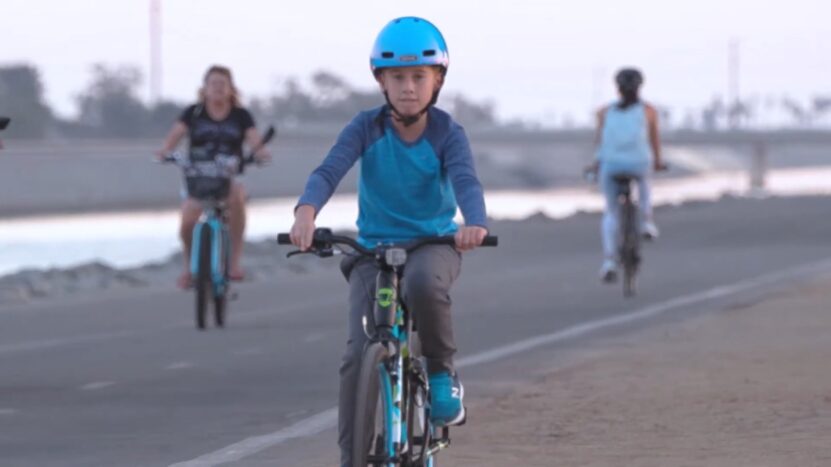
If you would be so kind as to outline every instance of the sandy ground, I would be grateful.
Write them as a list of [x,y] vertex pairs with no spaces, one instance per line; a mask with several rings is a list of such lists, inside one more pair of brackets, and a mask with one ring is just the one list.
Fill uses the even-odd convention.
[[565,366],[553,370],[536,383],[496,399],[474,401],[470,409],[474,422],[453,432],[453,448],[442,454],[442,464],[488,467],[521,466],[652,467],[722,466],[726,467],[831,466],[831,290],[831,276],[759,303],[731,309],[722,313],[707,313],[682,322],[670,323],[596,345]]

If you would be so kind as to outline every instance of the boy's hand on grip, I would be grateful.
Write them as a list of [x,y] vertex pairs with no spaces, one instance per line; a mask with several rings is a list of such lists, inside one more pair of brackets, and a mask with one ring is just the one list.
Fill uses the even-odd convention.
[[290,234],[292,243],[302,251],[308,251],[312,245],[315,228],[315,210],[313,206],[307,205],[300,205],[295,212],[295,221],[291,229]]
[[471,250],[481,245],[488,232],[487,229],[480,226],[463,226],[456,232],[455,236],[456,248],[461,251],[466,251]]

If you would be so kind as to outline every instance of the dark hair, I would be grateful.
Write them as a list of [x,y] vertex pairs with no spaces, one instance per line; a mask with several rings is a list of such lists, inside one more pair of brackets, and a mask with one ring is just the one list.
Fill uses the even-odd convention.
[[625,109],[639,102],[640,102],[639,91],[643,81],[643,76],[640,71],[634,68],[623,68],[616,74],[615,81],[621,96],[621,100],[618,104],[619,109]]

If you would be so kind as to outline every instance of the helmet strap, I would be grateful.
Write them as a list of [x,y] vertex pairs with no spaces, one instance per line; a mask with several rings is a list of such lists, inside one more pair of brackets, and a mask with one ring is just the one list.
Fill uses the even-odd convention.
[[437,89],[433,94],[430,102],[420,111],[413,115],[404,115],[399,112],[391,102],[386,91],[383,92],[387,105],[391,110],[391,114],[394,119],[406,127],[408,127],[414,124],[420,120],[421,116],[428,112],[429,108],[433,106],[437,101],[440,89]]

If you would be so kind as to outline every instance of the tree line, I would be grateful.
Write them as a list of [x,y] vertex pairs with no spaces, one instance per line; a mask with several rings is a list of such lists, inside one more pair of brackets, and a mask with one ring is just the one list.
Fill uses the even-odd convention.
[[[7,136],[34,139],[55,137],[68,138],[131,138],[162,137],[188,103],[166,100],[149,104],[139,97],[143,76],[137,67],[93,64],[89,83],[75,98],[77,117],[63,118],[55,114],[44,97],[44,88],[39,71],[32,65],[0,66],[0,115],[13,117]],[[304,88],[296,78],[288,79],[272,96],[258,96],[247,100],[248,107],[258,121],[275,123],[282,128],[321,127],[331,128],[341,126],[359,111],[382,104],[383,98],[376,89],[362,90],[353,87],[341,77],[329,71],[319,71],[311,76],[309,89]],[[827,124],[831,113],[831,96],[816,96],[804,102],[786,96],[775,98],[749,97],[729,104],[718,97],[696,109],[688,110],[680,118],[665,107],[660,107],[662,121],[666,127],[711,131],[752,128],[766,115],[778,113],[793,127],[810,128]],[[501,122],[495,117],[495,108],[492,102],[477,102],[458,94],[442,96],[442,106],[451,112],[455,118],[468,128],[497,127],[522,128],[523,123]],[[571,128],[573,124],[567,121],[564,126]]]
[[[0,67],[0,115],[10,116],[14,119],[7,136],[35,139],[55,137],[72,138],[129,138],[162,137],[189,103],[166,100],[148,104],[139,97],[143,78],[138,68],[127,66],[111,66],[97,64],[91,67],[91,80],[75,98],[77,117],[63,118],[57,115],[45,100],[43,83],[39,71],[31,65],[19,65]],[[320,71],[311,76],[311,89],[304,89],[297,79],[289,79],[275,95],[250,98],[246,104],[258,121],[272,122],[284,128],[307,126],[341,126],[359,111],[382,104],[384,98],[375,90],[359,90],[354,88],[341,77],[328,71]],[[494,106],[488,102],[474,102],[460,95],[445,97],[444,102],[459,121],[470,126],[497,125]]]

